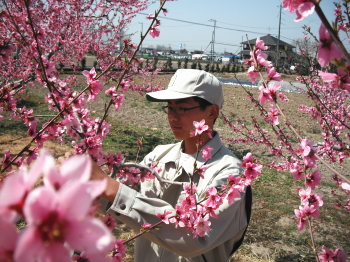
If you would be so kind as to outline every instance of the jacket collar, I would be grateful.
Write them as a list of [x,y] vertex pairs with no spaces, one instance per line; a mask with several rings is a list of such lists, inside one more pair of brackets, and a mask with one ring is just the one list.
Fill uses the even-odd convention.
[[[162,159],[161,162],[166,163],[170,162],[174,162],[177,164],[180,157],[180,153],[182,149],[182,145],[183,141],[180,142],[175,144]],[[206,144],[201,147],[203,148],[207,146],[208,146],[212,148],[211,155],[213,156],[218,152],[222,145],[222,143],[218,132],[215,131],[214,134],[213,138],[209,140]],[[197,165],[200,166],[208,161],[203,160],[202,154],[200,151],[197,161]],[[187,161],[186,166],[185,164],[186,167],[190,165],[193,169],[194,158],[192,163],[192,161]],[[187,172],[187,168],[185,168],[186,170]]]

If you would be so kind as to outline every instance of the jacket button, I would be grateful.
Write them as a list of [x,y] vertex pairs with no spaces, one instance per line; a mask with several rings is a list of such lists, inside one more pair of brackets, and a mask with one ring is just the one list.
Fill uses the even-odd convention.
[[125,204],[121,204],[120,207],[121,210],[123,210],[127,207],[126,206]]

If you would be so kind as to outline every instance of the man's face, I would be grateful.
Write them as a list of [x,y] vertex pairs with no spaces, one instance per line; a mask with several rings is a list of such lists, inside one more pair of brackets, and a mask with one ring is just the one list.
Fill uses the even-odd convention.
[[[168,118],[169,124],[171,128],[175,138],[181,140],[186,140],[191,138],[190,133],[191,130],[194,130],[193,121],[197,121],[198,122],[205,118],[207,124],[208,118],[210,114],[210,106],[208,106],[203,112],[199,107],[191,110],[186,111],[183,115],[177,115],[173,110],[168,114]],[[192,97],[184,99],[172,100],[168,100],[168,107],[175,108],[191,108],[199,106],[199,103],[195,101]]]

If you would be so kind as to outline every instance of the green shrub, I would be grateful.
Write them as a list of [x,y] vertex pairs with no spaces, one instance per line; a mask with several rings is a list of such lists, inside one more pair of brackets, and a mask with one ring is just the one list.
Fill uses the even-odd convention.
[[83,71],[86,67],[86,58],[85,57],[81,60],[80,64],[81,62],[81,68]]

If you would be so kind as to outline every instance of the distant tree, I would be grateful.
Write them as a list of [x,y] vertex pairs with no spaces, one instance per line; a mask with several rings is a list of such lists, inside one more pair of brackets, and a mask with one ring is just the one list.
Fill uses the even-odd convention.
[[196,69],[197,67],[197,63],[195,62],[193,62],[191,66],[191,69]]
[[81,70],[85,70],[86,66],[86,59],[84,56],[83,58],[80,63],[81,63]]
[[199,62],[198,64],[198,69],[201,70],[202,70],[202,66]]
[[180,60],[177,61],[178,67],[179,70],[181,67],[181,65],[182,61]]
[[213,64],[211,64],[210,71],[213,72],[215,71],[215,65]]
[[188,53],[187,49],[180,49],[180,52],[178,53],[183,54],[188,54]]
[[235,73],[236,71],[236,65],[234,63],[231,70],[232,73]]
[[222,73],[226,72],[226,66],[224,65],[223,64],[220,70],[221,74]]
[[156,70],[157,68],[158,61],[158,57],[154,57],[153,64],[153,70]]
[[172,58],[170,57],[168,57],[167,61],[167,65],[169,69],[172,69]]
[[184,69],[187,69],[188,65],[189,58],[188,60],[187,56],[184,61]]
[[157,45],[155,49],[157,50],[155,51],[165,51],[169,49],[164,45]]
[[208,63],[206,63],[204,71],[205,70],[206,72],[210,72],[209,71],[210,64]]

